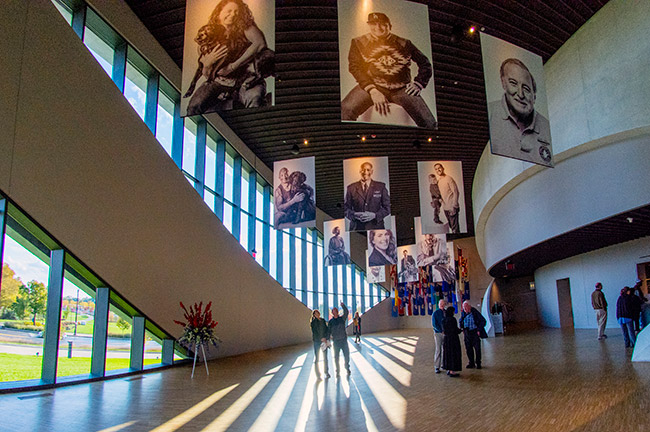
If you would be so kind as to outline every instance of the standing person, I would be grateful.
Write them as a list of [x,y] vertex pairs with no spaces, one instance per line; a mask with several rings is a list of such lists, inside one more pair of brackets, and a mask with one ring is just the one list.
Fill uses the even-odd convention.
[[350,222],[349,231],[364,231],[369,230],[384,229],[384,218],[390,214],[390,197],[385,183],[373,180],[372,177],[374,170],[372,163],[366,161],[361,164],[360,169],[361,180],[347,185],[344,202],[345,216]]
[[595,289],[591,296],[592,306],[596,313],[597,322],[598,326],[598,340],[606,339],[608,337],[604,334],[607,321],[607,308],[608,304],[602,291],[602,285],[599,281],[595,286]]
[[447,375],[451,377],[457,377],[462,369],[462,355],[459,336],[461,331],[458,327],[457,321],[454,315],[454,308],[450,305],[445,311],[445,317],[442,322],[443,334],[443,346],[442,350],[443,354],[443,358],[442,367],[447,370]]
[[353,321],[353,330],[355,337],[355,343],[360,343],[361,329],[361,318],[358,311],[357,313],[356,311]]
[[642,303],[641,308],[640,321],[641,329],[643,330],[646,326],[650,325],[650,304],[645,296],[643,296],[642,298],[641,296]]
[[438,179],[438,184],[442,198],[443,209],[448,221],[450,229],[452,233],[460,233],[459,220],[459,213],[460,209],[459,200],[459,192],[457,184],[453,178],[446,174],[443,165],[437,162],[434,166]]
[[324,363],[324,375],[327,379],[330,377],[328,365],[328,353],[326,348],[323,352],[322,349],[322,345],[323,343],[327,344],[329,337],[329,331],[327,323],[321,316],[320,311],[314,308],[310,322],[315,357],[314,362],[314,369],[318,380],[320,381],[321,377],[318,365],[320,351],[321,352],[322,350]]
[[350,373],[349,358],[350,357],[346,331],[346,325],[349,313],[347,308],[342,301],[340,305],[343,311],[343,315],[339,317],[339,311],[335,306],[332,310],[332,317],[329,322],[329,330],[333,343],[335,364],[336,366],[336,373],[337,379],[340,375],[339,353],[342,349],[343,352],[346,372],[349,377]]
[[460,322],[460,328],[463,330],[465,347],[469,361],[467,368],[474,368],[481,369],[481,337],[487,337],[485,330],[486,320],[477,309],[475,309],[467,300],[462,303],[462,310]]
[[622,289],[616,305],[616,316],[623,333],[625,345],[626,348],[634,347],[636,341],[636,337],[634,329],[633,312],[633,307],[632,300],[630,297],[631,289],[627,286]]
[[445,317],[446,300],[441,299],[438,304],[438,309],[432,314],[432,324],[434,332],[434,340],[435,350],[434,359],[435,373],[441,373],[443,340],[443,321]]
[[[420,94],[429,82],[433,74],[431,62],[411,41],[393,34],[390,20],[386,14],[378,12],[368,14],[367,23],[369,27],[369,33],[359,37],[352,39],[348,57],[350,72],[358,83],[341,102],[341,117],[343,121],[354,121],[369,108],[373,107],[380,115],[385,116],[389,114],[389,103],[394,103],[403,107],[408,114],[418,126],[432,129],[437,127],[436,119]],[[418,70],[417,76],[411,79],[411,67],[412,61],[416,63]]]
[[641,331],[640,320],[641,309],[643,302],[643,293],[641,289],[642,282],[639,280],[637,280],[635,286],[630,289],[630,293],[631,302],[633,306],[633,311],[632,309],[635,331],[637,333]]

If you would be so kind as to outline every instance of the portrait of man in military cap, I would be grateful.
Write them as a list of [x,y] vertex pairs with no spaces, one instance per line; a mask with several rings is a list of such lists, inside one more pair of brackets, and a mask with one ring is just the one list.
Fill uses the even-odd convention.
[[[393,34],[393,19],[399,19],[403,26],[400,31],[413,30],[410,26],[403,25],[405,16],[428,16],[428,8],[424,5],[418,5],[408,2],[373,1],[371,7],[377,8],[366,15],[364,34],[352,38],[348,46],[343,46],[345,42],[340,35],[341,67],[342,84],[341,121],[362,121],[369,111],[374,111],[375,117],[384,118],[392,117],[398,125],[404,119],[403,125],[416,125],[423,128],[436,129],[437,121],[431,107],[435,110],[435,101],[426,101],[422,94],[428,87],[432,92],[433,82],[433,74],[430,40],[416,45],[411,39]],[[401,7],[424,7],[419,15],[406,13]],[[355,13],[343,15],[340,8],[339,17],[357,18],[360,14]],[[339,7],[347,11],[349,1],[339,0]],[[422,34],[429,35],[428,20]],[[404,117],[394,116],[399,107]],[[340,27],[344,27],[345,23],[340,23]],[[344,71],[344,62],[348,67]],[[353,2],[358,7],[360,2]]]

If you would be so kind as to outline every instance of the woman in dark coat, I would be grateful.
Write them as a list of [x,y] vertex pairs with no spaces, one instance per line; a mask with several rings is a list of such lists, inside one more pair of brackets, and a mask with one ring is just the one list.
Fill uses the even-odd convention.
[[320,381],[321,377],[318,365],[319,356],[322,351],[324,362],[324,374],[326,378],[330,377],[328,370],[328,357],[327,348],[322,350],[322,344],[326,344],[330,336],[327,322],[322,318],[318,309],[313,309],[310,325],[312,332],[312,337],[315,356],[314,363],[314,369],[318,380]]
[[442,323],[443,327],[443,362],[442,367],[447,370],[447,375],[454,377],[460,376],[458,372],[462,370],[462,355],[459,335],[461,331],[458,327],[457,321],[454,315],[454,308],[450,306],[446,310]]

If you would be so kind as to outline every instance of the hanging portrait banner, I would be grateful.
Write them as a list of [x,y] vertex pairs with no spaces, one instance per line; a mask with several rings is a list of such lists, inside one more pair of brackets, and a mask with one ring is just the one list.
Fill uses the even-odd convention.
[[433,264],[431,268],[431,282],[446,282],[451,283],[456,280],[456,275],[454,257],[453,242],[450,241],[446,243],[444,256],[437,260],[437,264]]
[[416,245],[399,246],[397,250],[398,260],[398,277],[400,283],[411,282],[419,282],[419,273],[415,258],[417,251]]
[[433,74],[428,6],[408,1],[396,0],[338,0],[340,86],[341,94],[341,119],[345,122],[361,122],[436,129],[437,119]]
[[325,247],[324,266],[345,265],[352,263],[350,256],[350,248],[349,233],[345,229],[345,223],[344,219],[324,221],[323,227],[324,243]]
[[419,161],[418,166],[418,175],[422,232],[424,234],[467,233],[466,211],[463,180],[462,161]]
[[491,151],[494,154],[521,160],[549,167],[553,167],[553,156],[543,64],[542,58],[538,55],[512,44],[481,32],[480,36],[488,109]]
[[389,167],[387,157],[363,157],[361,158],[347,159],[343,161],[344,199],[344,207],[346,223],[346,227],[349,232],[358,231],[366,231],[386,228],[390,221],[390,214],[391,210],[390,202]]
[[275,73],[275,2],[264,0],[187,0],[181,90],[181,117],[190,116],[236,109],[269,106],[274,105],[275,83],[273,77]]
[[383,266],[369,266],[369,258],[370,254],[368,250],[366,250],[366,278],[368,283],[380,283],[386,281],[386,267],[382,265]]
[[278,229],[302,227],[316,227],[316,195],[314,187],[315,181],[315,157],[310,157],[301,158],[274,162],[274,227]]
[[422,234],[421,227],[421,218],[418,217],[414,219],[415,231],[415,236],[417,248],[416,262],[418,267],[422,267],[436,265],[447,264],[447,247],[446,234]]

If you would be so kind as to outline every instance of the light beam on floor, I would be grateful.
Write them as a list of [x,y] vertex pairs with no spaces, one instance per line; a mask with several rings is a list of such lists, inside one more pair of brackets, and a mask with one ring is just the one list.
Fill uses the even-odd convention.
[[116,432],[124,429],[138,422],[136,421],[131,421],[122,424],[107,428],[100,431],[98,432]]
[[[305,431],[306,426],[314,399],[314,392],[310,390],[316,385],[316,375],[310,371],[309,378],[308,378],[301,406],[296,423],[296,426],[294,432],[301,432]],[[323,387],[327,383],[320,383],[315,391],[322,395],[324,391]],[[322,396],[320,396],[320,406],[317,401],[318,410],[322,405]],[[308,364],[309,369],[313,368],[312,363]]]
[[401,350],[394,348],[388,344],[380,344],[371,338],[365,338],[364,341],[375,346],[377,351],[379,349],[408,365],[411,366],[413,365],[414,357],[406,353]]
[[240,384],[235,384],[231,386],[218,391],[209,396],[182,413],[173,418],[152,430],[149,432],[171,432],[177,430],[202,413],[221,399]]
[[[390,359],[382,353],[384,346],[374,350],[371,357],[375,361],[380,365],[392,376],[404,386],[409,387],[411,383],[411,372],[399,364],[394,361]],[[411,356],[411,366],[413,364]]]
[[405,428],[406,408],[407,404],[405,398],[384,379],[359,352],[351,354],[352,359],[367,385],[387,417],[394,427],[401,430]]
[[289,398],[304,364],[307,355],[306,353],[299,356],[293,364],[290,370],[286,375],[266,405],[249,430],[250,431],[264,431],[275,430]]
[[280,369],[282,365],[281,365],[270,370],[254,384],[229,407],[202,430],[202,431],[209,432],[224,431],[228,429],[231,424],[236,420],[264,388],[274,376],[274,372]]

